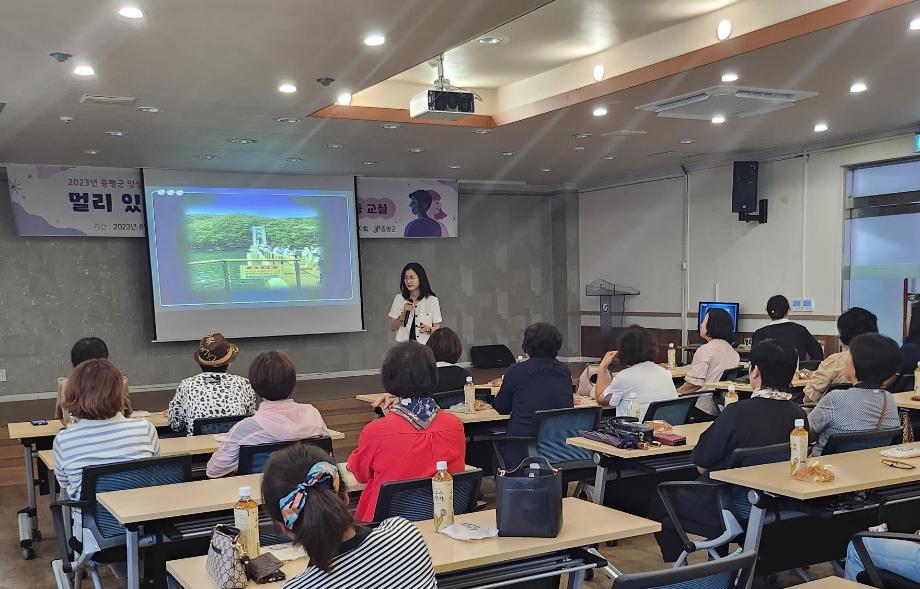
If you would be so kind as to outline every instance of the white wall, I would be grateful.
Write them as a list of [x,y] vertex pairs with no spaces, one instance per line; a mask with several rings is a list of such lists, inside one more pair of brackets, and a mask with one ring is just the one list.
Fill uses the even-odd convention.
[[[780,292],[790,298],[804,296],[815,299],[814,316],[837,316],[841,310],[841,301],[845,167],[913,155],[913,136],[902,136],[868,143],[823,150],[780,161],[762,162],[759,169],[759,197],[769,199],[769,222],[765,225],[740,223],[731,211],[731,165],[689,173],[689,311],[695,312],[698,300],[740,301],[742,314],[763,314],[767,297]],[[627,302],[627,309],[639,314],[626,319],[651,327],[679,329],[680,317],[647,317],[643,313],[680,313],[680,264],[682,257],[683,177],[583,192],[580,196],[580,272],[583,283],[599,277],[639,288],[643,294]],[[835,335],[834,319],[808,320],[806,315],[800,319],[817,335]],[[739,329],[750,332],[766,323],[766,319],[744,319]],[[596,301],[582,296],[582,311],[596,311]],[[598,325],[597,316],[583,315],[582,326]]]

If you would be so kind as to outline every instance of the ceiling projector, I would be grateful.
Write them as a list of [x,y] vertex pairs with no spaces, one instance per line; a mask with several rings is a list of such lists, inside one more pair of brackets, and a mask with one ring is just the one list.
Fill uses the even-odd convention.
[[458,120],[474,113],[474,93],[466,91],[442,89],[429,89],[418,94],[411,98],[409,108],[411,118]]

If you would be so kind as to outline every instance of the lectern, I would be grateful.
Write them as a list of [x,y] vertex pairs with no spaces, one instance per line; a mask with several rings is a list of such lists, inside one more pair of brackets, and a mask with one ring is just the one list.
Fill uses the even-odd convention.
[[611,283],[603,279],[598,279],[586,284],[586,296],[594,296],[599,297],[600,325],[600,342],[604,350],[612,350],[614,343],[613,328],[623,328],[626,297],[641,294],[636,288]]

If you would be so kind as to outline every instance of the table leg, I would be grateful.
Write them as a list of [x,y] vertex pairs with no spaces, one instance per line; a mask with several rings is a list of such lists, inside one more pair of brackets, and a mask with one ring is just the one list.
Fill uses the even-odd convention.
[[139,545],[138,532],[137,527],[126,527],[127,576],[127,583],[128,589],[140,589]]
[[33,452],[31,440],[23,440],[26,487],[26,493],[28,505],[17,513],[20,544],[23,552],[23,556],[27,561],[35,556],[32,550],[33,540],[38,538],[37,521],[37,507],[35,487],[35,476],[33,464]]
[[585,570],[579,570],[572,572],[568,575],[567,589],[582,589],[585,577]]
[[597,465],[594,485],[593,502],[599,505],[603,505],[607,476],[607,468],[602,465],[602,458],[598,453],[594,453],[593,459]]
[[[752,507],[745,536],[743,548],[745,552],[752,551],[756,554],[758,552],[761,541],[764,522],[766,513],[764,509],[756,505],[755,502],[758,498],[753,490],[749,494],[749,499],[752,503]],[[752,583],[756,569],[749,577],[745,589],[751,589]]]

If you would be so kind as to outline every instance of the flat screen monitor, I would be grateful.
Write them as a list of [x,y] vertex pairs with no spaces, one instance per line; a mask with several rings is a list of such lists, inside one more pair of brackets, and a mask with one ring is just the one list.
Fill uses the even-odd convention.
[[738,329],[738,323],[740,303],[716,302],[699,302],[698,319],[698,329],[701,327],[703,320],[710,309],[722,309],[729,313],[732,320],[733,332],[737,333]]

